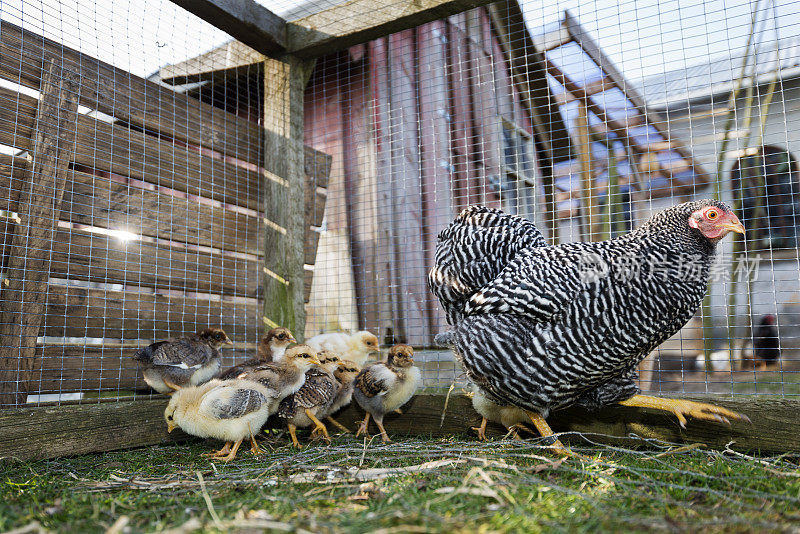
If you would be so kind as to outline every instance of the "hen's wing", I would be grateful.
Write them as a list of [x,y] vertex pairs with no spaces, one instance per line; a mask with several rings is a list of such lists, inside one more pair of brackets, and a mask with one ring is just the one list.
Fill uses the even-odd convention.
[[606,263],[597,253],[587,251],[585,247],[575,246],[532,248],[521,253],[495,278],[487,283],[484,288],[474,293],[464,305],[464,316],[506,313],[511,313],[526,316],[536,321],[545,322],[553,320],[564,308],[582,297],[588,297],[591,292],[597,290],[598,284],[587,283],[592,273],[586,269],[599,268]]
[[227,419],[238,418],[259,410],[268,403],[268,399],[259,391],[237,385],[237,387],[218,387],[211,390],[204,396],[199,408],[201,412],[207,413],[216,419]]
[[463,306],[473,294],[495,278],[520,251],[531,248],[548,246],[545,239],[533,223],[520,217],[506,214],[500,210],[479,206],[469,206],[452,223],[439,234],[434,265],[428,276],[428,283],[432,292],[439,300],[447,315],[448,324],[455,325],[463,316]]

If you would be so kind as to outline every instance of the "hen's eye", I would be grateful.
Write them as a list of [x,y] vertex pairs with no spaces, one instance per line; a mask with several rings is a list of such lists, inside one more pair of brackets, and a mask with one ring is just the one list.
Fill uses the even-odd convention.
[[718,213],[716,210],[710,210],[707,214],[707,216],[709,220],[713,220],[717,218],[719,214]]

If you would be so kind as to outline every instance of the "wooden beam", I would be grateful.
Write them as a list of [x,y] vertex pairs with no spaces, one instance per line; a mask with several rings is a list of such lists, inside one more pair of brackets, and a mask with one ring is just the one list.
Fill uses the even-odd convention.
[[0,459],[15,458],[22,460],[41,459],[77,455],[183,441],[191,438],[180,432],[167,433],[163,413],[168,400],[162,398],[144,400],[38,408],[26,408],[0,411]]
[[593,241],[598,236],[599,216],[596,201],[593,166],[592,144],[589,129],[587,106],[581,101],[578,108],[578,115],[575,121],[577,157],[580,163],[581,189],[582,189],[581,208],[582,233],[585,241]]
[[636,107],[640,114],[644,115],[648,124],[652,125],[664,138],[672,143],[672,148],[687,160],[691,161],[696,174],[706,183],[711,183],[711,177],[699,163],[695,161],[690,151],[685,148],[679,141],[671,139],[668,128],[664,126],[668,123],[656,113],[650,110],[645,101],[632,84],[627,81],[622,74],[589,35],[585,32],[577,21],[569,12],[565,11],[562,27],[565,27],[572,38],[583,50],[605,73]]
[[280,59],[264,59],[264,128],[268,131],[265,137],[264,168],[284,181],[283,186],[272,190],[265,200],[265,216],[281,228],[281,232],[267,231],[264,266],[264,323],[267,328],[277,325],[288,327],[298,339],[302,340],[305,326],[304,295],[304,217],[305,211],[304,142],[304,89],[316,60],[302,60],[290,55]]
[[252,72],[260,70],[264,55],[241,42],[233,40],[226,43],[208,52],[181,62],[165,66],[159,69],[158,76],[162,82],[177,85],[209,80],[218,81],[227,77]]
[[254,0],[171,0],[176,4],[227,33],[233,37],[261,53],[269,55],[285,51],[287,42],[287,26],[286,21]]
[[[707,395],[680,397],[725,407],[749,416],[753,424],[734,422],[732,426],[690,419],[682,430],[674,416],[665,412],[618,406],[592,412],[577,408],[557,411],[547,419],[555,432],[584,434],[594,442],[639,446],[647,444],[630,435],[671,442],[703,443],[710,448],[723,449],[728,445],[736,451],[773,453],[800,453],[800,436],[796,431],[800,409],[800,400],[749,396],[729,397]],[[191,438],[179,431],[167,434],[163,414],[168,401],[162,397],[153,399],[64,406],[49,408],[29,408],[0,411],[0,458],[14,457],[23,460],[59,457],[182,441]],[[403,408],[404,415],[390,414],[384,420],[389,435],[422,436],[460,436],[466,439],[475,439],[470,427],[477,426],[481,417],[472,409],[471,398],[453,393],[445,405],[445,394],[419,394]],[[354,430],[364,414],[357,406],[352,405],[336,416],[337,420]],[[488,435],[498,437],[507,433],[500,425],[490,423]],[[565,435],[564,440],[578,445],[587,443],[579,434]],[[273,417],[268,423],[269,428],[279,428],[283,422]]]
[[288,27],[288,51],[300,57],[316,57],[342,50],[357,44],[363,43],[471,9],[489,4],[493,0],[394,0],[386,2],[376,2],[372,0],[351,0],[326,10],[291,22]]
[[25,403],[25,392],[34,364],[36,344],[44,313],[53,238],[57,226],[70,157],[74,151],[80,78],[76,73],[61,67],[59,58],[46,58],[42,75],[34,141],[31,153],[33,159],[32,178],[19,193],[19,200],[21,221],[13,237],[7,271],[9,285],[3,290],[0,302],[0,405],[19,405]]

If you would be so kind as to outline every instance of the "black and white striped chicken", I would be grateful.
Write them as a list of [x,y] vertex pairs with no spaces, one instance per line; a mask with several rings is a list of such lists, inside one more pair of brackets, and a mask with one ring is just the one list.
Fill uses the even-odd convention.
[[437,335],[437,343],[453,347],[469,378],[495,402],[523,408],[542,435],[553,435],[543,418],[552,410],[577,404],[594,409],[614,403],[673,411],[683,426],[686,416],[727,422],[729,418],[741,418],[738,414],[711,405],[638,395],[636,366],[654,348],[678,331],[693,315],[704,297],[716,245],[727,233],[745,231],[735,214],[724,203],[706,200],[677,205],[656,214],[635,231],[608,241],[548,245],[539,231],[530,221],[482,206],[469,206],[440,234],[433,268],[429,273],[429,285],[444,309],[453,330]]

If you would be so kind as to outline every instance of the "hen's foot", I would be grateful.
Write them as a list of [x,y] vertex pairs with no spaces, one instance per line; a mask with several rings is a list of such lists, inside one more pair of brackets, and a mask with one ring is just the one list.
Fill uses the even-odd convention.
[[673,413],[677,418],[681,428],[686,428],[687,417],[703,420],[719,422],[730,425],[730,419],[751,422],[746,415],[737,413],[722,407],[694,401],[666,398],[644,395],[636,395],[633,397],[618,404],[626,406],[640,407],[663,410]]

